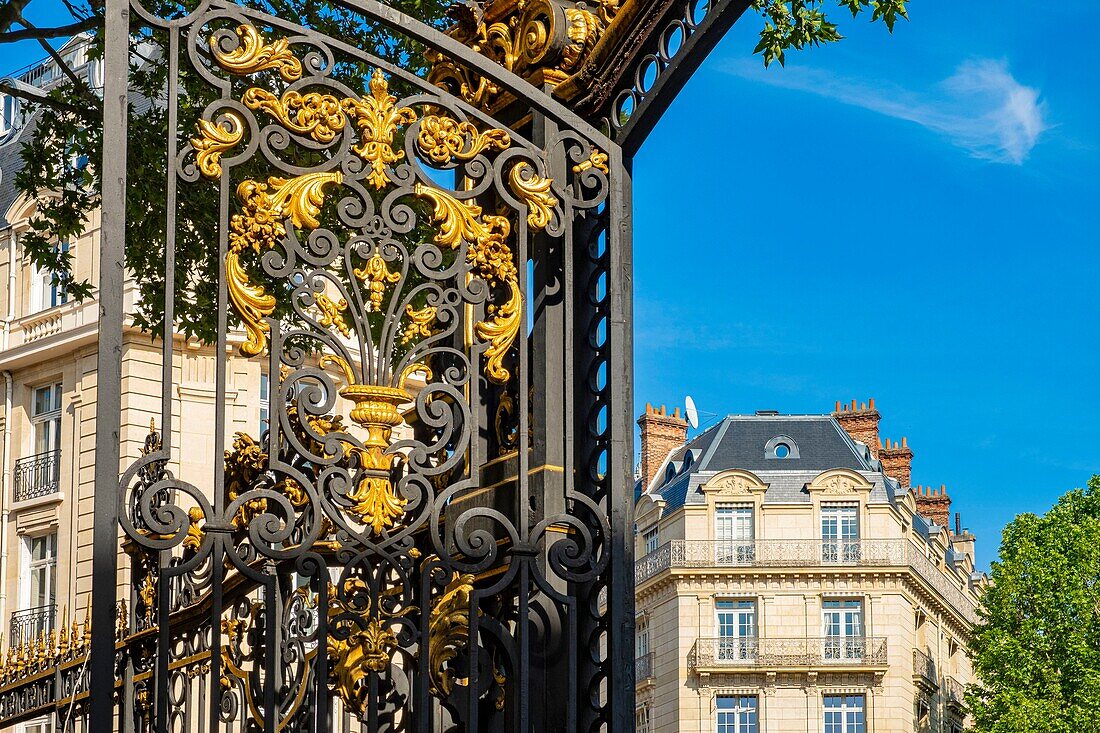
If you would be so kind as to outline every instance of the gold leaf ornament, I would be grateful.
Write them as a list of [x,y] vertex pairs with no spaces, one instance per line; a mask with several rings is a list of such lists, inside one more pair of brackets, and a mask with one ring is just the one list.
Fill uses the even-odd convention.
[[230,221],[229,250],[226,256],[226,268],[230,301],[241,318],[248,339],[239,349],[247,357],[258,355],[266,347],[268,326],[263,319],[273,313],[276,303],[275,298],[267,293],[262,286],[251,283],[240,259],[241,253],[250,248],[258,254],[273,247],[286,234],[285,221],[289,219],[296,228],[318,228],[318,217],[324,201],[324,187],[329,184],[340,184],[343,178],[339,172],[319,172],[288,179],[270,177],[266,184],[251,180],[242,181],[236,190],[242,213],[234,215]]
[[375,247],[375,250],[362,268],[353,269],[353,274],[368,285],[368,297],[369,303],[368,310],[380,311],[384,297],[386,285],[397,283],[401,278],[400,273],[391,272],[386,261]]
[[333,141],[338,133],[347,126],[348,119],[342,108],[341,101],[334,96],[313,92],[302,94],[296,91],[287,91],[280,98],[261,88],[254,87],[247,90],[242,98],[242,102],[250,109],[259,109],[266,112],[281,123],[285,128],[295,133],[308,136],[320,143],[328,143]]
[[428,634],[429,674],[431,681],[432,692],[441,697],[448,697],[455,687],[454,673],[444,666],[456,657],[461,649],[469,644],[470,602],[474,579],[473,575],[456,573],[432,608],[428,622]]
[[236,146],[243,139],[244,121],[235,113],[225,113],[223,123],[217,123],[201,119],[197,122],[199,136],[191,139],[190,143],[196,152],[196,162],[201,174],[210,179],[221,178],[222,168],[220,161],[222,155]]
[[440,164],[446,163],[453,159],[468,161],[484,151],[492,149],[504,150],[511,146],[511,138],[504,129],[492,129],[482,133],[471,123],[467,121],[460,122],[445,116],[430,115],[423,118],[419,129],[417,142],[420,148],[431,161]]
[[521,162],[511,168],[509,175],[509,186],[516,195],[526,202],[528,209],[527,223],[533,230],[541,231],[550,225],[555,208],[559,205],[558,199],[551,193],[552,180],[538,175],[529,163]]
[[393,140],[399,126],[410,124],[417,120],[417,116],[413,110],[407,107],[396,107],[397,98],[390,94],[388,84],[380,69],[375,69],[369,84],[370,94],[360,99],[349,98],[342,100],[341,105],[349,117],[354,120],[361,142],[352,149],[372,167],[367,177],[368,183],[379,190],[391,182],[385,168],[404,158],[404,151],[393,149]]
[[235,74],[244,75],[271,69],[277,70],[284,81],[291,82],[300,79],[302,74],[302,63],[290,52],[288,39],[277,39],[270,44],[265,43],[259,32],[253,25],[241,24],[235,30],[239,44],[231,51],[227,53],[221,51],[216,44],[212,44],[211,51],[217,63],[223,68]]

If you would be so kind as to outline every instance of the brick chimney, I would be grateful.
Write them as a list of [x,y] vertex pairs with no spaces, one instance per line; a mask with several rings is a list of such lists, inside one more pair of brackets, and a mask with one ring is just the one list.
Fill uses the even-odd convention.
[[907,438],[903,437],[900,443],[886,439],[878,450],[878,457],[882,464],[883,473],[899,481],[902,487],[907,490],[911,488],[911,466],[913,453],[907,444]]
[[935,524],[949,530],[951,500],[946,491],[945,484],[937,488],[932,486],[926,487],[918,485],[915,490],[917,509],[918,513]]
[[664,404],[656,409],[647,402],[645,413],[637,420],[641,431],[641,479],[643,488],[647,487],[664,460],[671,451],[684,445],[686,441],[688,424],[680,415],[680,408],[676,408],[672,415],[668,414]]
[[869,449],[873,458],[878,459],[879,437],[878,428],[880,416],[875,407],[873,398],[867,403],[858,403],[854,399],[850,405],[843,405],[838,400],[833,417],[837,419],[843,429],[855,440],[865,444]]

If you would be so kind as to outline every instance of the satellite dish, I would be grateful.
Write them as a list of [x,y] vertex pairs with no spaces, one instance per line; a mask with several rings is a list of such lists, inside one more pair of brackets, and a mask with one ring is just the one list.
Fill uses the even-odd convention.
[[685,410],[687,421],[692,429],[698,429],[699,423],[698,412],[694,401],[690,395],[685,397]]

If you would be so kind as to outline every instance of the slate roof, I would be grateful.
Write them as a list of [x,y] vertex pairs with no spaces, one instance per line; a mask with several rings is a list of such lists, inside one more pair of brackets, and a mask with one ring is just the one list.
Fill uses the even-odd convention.
[[[904,493],[896,482],[882,474],[879,462],[871,458],[868,448],[853,440],[832,416],[824,415],[731,415],[692,440],[669,457],[655,486],[651,489],[665,500],[665,515],[686,504],[705,503],[699,487],[721,471],[737,468],[753,472],[769,487],[764,498],[765,503],[810,503],[810,497],[804,486],[821,473],[829,469],[846,468],[858,472],[874,486],[868,499],[872,502],[891,502]],[[768,456],[767,445],[778,437],[792,447],[791,456],[782,459]]]

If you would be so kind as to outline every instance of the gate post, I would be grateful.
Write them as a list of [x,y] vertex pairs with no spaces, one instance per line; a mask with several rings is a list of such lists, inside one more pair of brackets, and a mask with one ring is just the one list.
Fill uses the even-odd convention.
[[102,221],[98,299],[100,310],[98,330],[93,556],[92,561],[92,629],[89,692],[89,725],[96,730],[112,719],[115,665],[115,642],[114,633],[118,543],[118,510],[121,439],[121,370],[125,260],[128,96],[129,8],[127,0],[106,0],[103,113],[103,140],[101,169],[102,191]]

